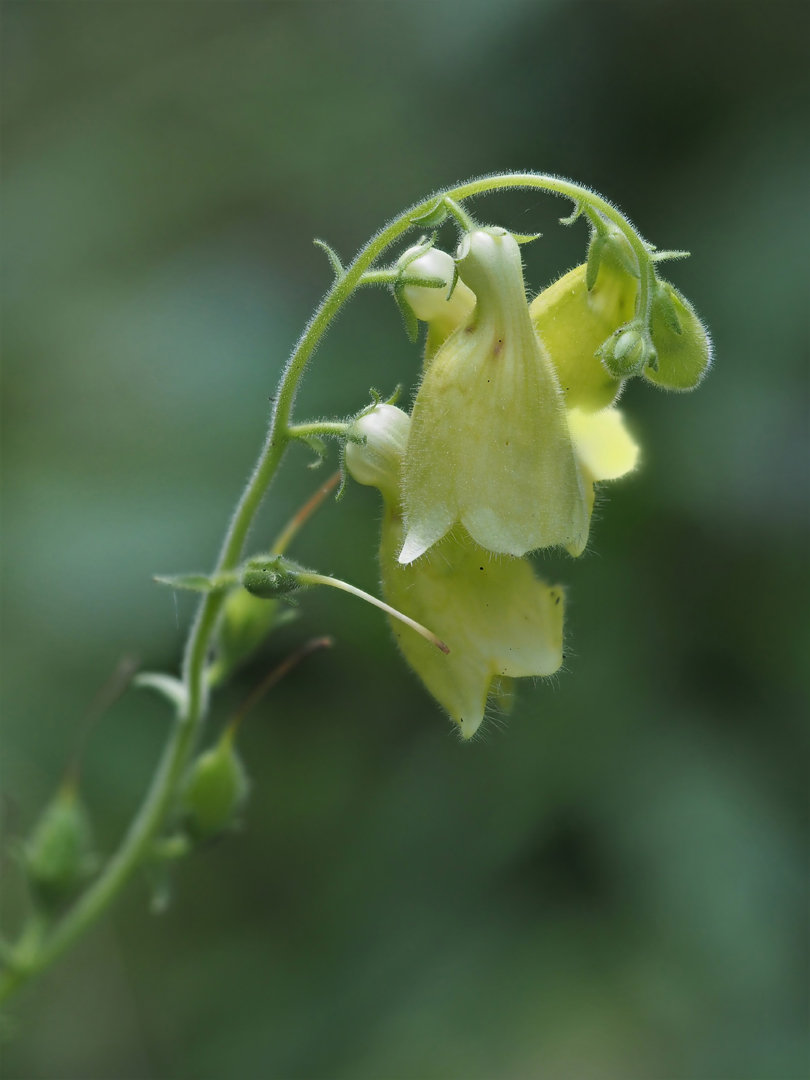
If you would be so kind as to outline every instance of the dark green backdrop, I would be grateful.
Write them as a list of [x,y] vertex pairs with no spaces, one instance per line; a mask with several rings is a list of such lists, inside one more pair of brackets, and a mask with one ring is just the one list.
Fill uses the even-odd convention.
[[[323,1080],[786,1080],[806,1077],[806,658],[807,5],[776,2],[553,2],[109,3],[67,1],[4,4],[5,463],[3,792],[6,845],[19,841],[54,788],[88,703],[124,650],[137,650],[148,667],[175,670],[191,607],[151,583],[150,574],[207,568],[264,432],[270,394],[293,341],[330,280],[317,235],[349,257],[384,220],[439,185],[491,170],[534,169],[572,176],[614,199],[658,246],[691,249],[693,257],[668,271],[713,329],[717,367],[697,394],[676,397],[633,385],[623,407],[644,448],[641,471],[612,488],[584,559],[543,558],[542,571],[569,587],[567,669],[550,683],[523,686],[513,716],[466,747],[400,661],[379,614],[342,595],[315,596],[215,708],[215,728],[273,661],[310,633],[334,633],[336,649],[311,659],[253,713],[241,743],[255,786],[244,830],[180,867],[169,912],[150,916],[146,882],[136,880],[112,915],[11,1010],[17,1034],[3,1049],[6,1080],[258,1080],[266,1077]],[[387,295],[358,296],[326,341],[301,392],[298,415],[343,414],[366,402],[368,386],[415,385],[420,362]],[[84,787],[101,850],[110,851],[149,779],[169,717],[160,701],[132,692],[99,725],[87,753]],[[377,493],[354,486],[340,505],[329,504],[295,548],[300,560],[376,590]],[[531,192],[479,203],[483,218],[546,237],[526,251],[528,284],[536,290],[583,256],[585,229],[554,224],[568,204]],[[254,537],[258,546],[318,482],[303,452],[291,453]],[[5,923],[19,920],[22,886],[7,859]]]

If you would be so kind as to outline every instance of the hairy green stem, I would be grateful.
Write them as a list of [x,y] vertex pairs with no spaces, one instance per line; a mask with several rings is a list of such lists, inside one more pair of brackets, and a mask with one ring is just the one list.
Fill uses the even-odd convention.
[[[483,177],[434,194],[395,218],[367,242],[344,273],[333,282],[299,340],[282,375],[267,437],[255,468],[230,521],[214,573],[230,571],[238,565],[252,522],[292,440],[308,434],[343,435],[345,426],[337,421],[290,426],[290,418],[298,385],[308,363],[332,320],[357,288],[365,284],[389,283],[388,272],[369,270],[386,249],[412,227],[413,219],[426,215],[443,198],[450,199],[449,208],[462,223],[472,221],[457,202],[492,191],[514,188],[542,189],[594,207],[622,230],[638,256],[640,274],[638,314],[648,319],[654,273],[649,252],[627,219],[609,202],[586,188],[558,177],[526,172]],[[224,598],[223,591],[209,593],[202,600],[190,632],[184,658],[183,676],[187,692],[186,707],[175,723],[143,803],[119,847],[93,883],[32,950],[24,932],[0,978],[0,1003],[58,958],[104,913],[140,864],[154,855],[154,841],[172,808],[177,788],[198,740],[207,709],[206,663]]]
[[344,421],[317,421],[301,424],[291,425],[288,429],[289,435],[294,438],[304,438],[311,436],[344,437],[348,431],[351,425]]

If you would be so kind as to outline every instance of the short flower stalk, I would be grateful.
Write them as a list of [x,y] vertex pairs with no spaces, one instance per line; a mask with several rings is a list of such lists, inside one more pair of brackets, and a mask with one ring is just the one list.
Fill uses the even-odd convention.
[[[250,783],[236,740],[243,715],[292,667],[331,643],[331,637],[311,639],[260,682],[242,710],[224,724],[217,720],[217,692],[249,664],[260,662],[263,644],[296,615],[310,588],[329,587],[352,595],[384,611],[404,660],[467,741],[520,679],[550,677],[562,666],[566,588],[538,578],[530,558],[533,552],[560,547],[576,558],[588,545],[597,487],[635,470],[641,454],[616,403],[629,378],[674,391],[690,391],[702,381],[712,360],[711,339],[691,304],[657,272],[659,263],[685,254],[654,249],[612,204],[587,188],[551,175],[508,173],[480,178],[428,197],[387,223],[347,265],[321,240],[335,278],[296,345],[277,387],[267,438],[224,535],[218,561],[210,571],[159,578],[164,585],[200,594],[179,673],[141,672],[133,685],[161,695],[174,718],[142,805],[111,856],[99,858],[78,778],[59,787],[24,845],[23,865],[31,898],[31,912],[13,941],[0,948],[0,1003],[48,968],[105,914],[138,869],[145,869],[165,885],[170,865],[205,850],[210,840],[226,835],[247,813]],[[336,315],[354,294],[368,287],[388,289],[399,307],[412,341],[424,326],[424,373],[409,410],[378,399],[349,417],[292,421],[293,404],[304,372]],[[378,559],[383,600],[341,580],[301,566],[286,555],[301,529],[339,482],[377,487],[384,503]],[[567,226],[584,217],[590,229],[587,259],[528,300],[519,245],[531,239],[474,219],[468,205],[475,196],[512,188],[547,191],[574,203]],[[315,492],[273,542],[244,551],[257,513],[291,445],[302,442],[320,461],[337,441],[342,468]],[[408,245],[398,254],[388,250],[402,240]]]

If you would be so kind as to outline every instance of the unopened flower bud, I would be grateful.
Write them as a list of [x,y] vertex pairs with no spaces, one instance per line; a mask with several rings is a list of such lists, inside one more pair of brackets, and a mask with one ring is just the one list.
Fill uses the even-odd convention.
[[191,766],[181,794],[181,810],[185,829],[191,839],[198,843],[210,839],[236,823],[249,793],[249,783],[244,766],[233,743],[233,731],[229,727],[213,748],[201,754]]
[[460,521],[476,543],[493,552],[517,555],[539,548],[568,544],[580,535],[588,522],[584,496],[565,419],[563,397],[552,365],[533,331],[525,295],[518,241],[503,229],[477,229],[464,238],[459,254],[460,274],[476,295],[477,304],[468,320],[443,345],[427,369],[415,402],[403,473],[404,508],[408,529],[399,561],[412,563]]
[[[455,262],[451,255],[433,247],[407,264],[408,274],[443,278],[447,283],[447,289],[434,289],[421,286],[406,286],[404,290],[405,298],[418,318],[428,324],[428,335],[425,351],[425,360],[431,359],[451,333],[467,319],[475,305],[475,295],[462,280],[457,280],[454,288],[457,272]],[[400,261],[407,260],[416,248],[406,250]]]
[[345,461],[348,472],[359,483],[379,488],[388,498],[398,502],[400,469],[408,438],[410,420],[406,413],[391,404],[381,403],[359,417],[351,426],[345,448]]
[[89,818],[73,784],[65,783],[41,815],[24,850],[24,864],[36,899],[43,907],[54,908],[70,899],[95,867]]
[[263,599],[250,593],[242,586],[231,590],[226,598],[217,632],[216,657],[209,673],[209,683],[213,686],[221,684],[236,668],[245,663],[275,627],[295,616],[289,608],[273,600]]
[[651,382],[663,388],[680,391],[690,391],[700,383],[711,365],[712,345],[708,332],[691,305],[673,286],[660,280],[652,304],[651,327],[652,340],[657,350],[657,367],[649,363],[642,373]]
[[258,598],[272,600],[286,597],[301,588],[299,573],[300,569],[296,564],[282,556],[271,556],[267,557],[259,557],[249,560],[242,574],[242,583],[247,591]]
[[657,361],[657,353],[649,332],[640,321],[636,320],[616,330],[612,336],[604,342],[597,354],[608,373],[613,377],[619,379],[629,378],[641,374],[647,366],[654,366]]

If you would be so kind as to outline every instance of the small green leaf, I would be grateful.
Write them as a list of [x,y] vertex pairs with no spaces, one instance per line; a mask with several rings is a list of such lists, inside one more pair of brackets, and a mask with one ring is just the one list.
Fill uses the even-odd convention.
[[325,252],[329,260],[335,275],[336,279],[342,278],[345,272],[344,268],[339,257],[332,247],[325,242],[319,239],[314,239],[313,243]]
[[326,443],[323,438],[315,434],[304,435],[299,437],[301,441],[316,454],[316,460],[307,467],[314,468],[320,467],[328,453],[328,448]]
[[210,576],[199,574],[187,574],[170,576],[158,575],[154,577],[155,582],[177,589],[205,593],[223,590],[236,584],[238,578],[233,574],[225,574]]
[[567,226],[571,225],[582,215],[584,208],[582,201],[574,201],[574,208],[570,216],[558,218],[560,223]]
[[674,260],[678,260],[690,257],[691,253],[687,251],[673,250],[667,251],[654,251],[651,255],[652,262],[658,262]]
[[167,674],[155,672],[143,672],[136,676],[132,684],[138,688],[150,689],[158,693],[174,706],[178,714],[182,714],[186,708],[188,697],[185,685],[181,680]]

